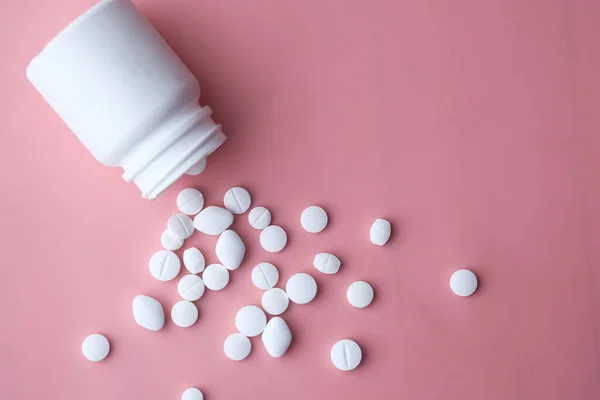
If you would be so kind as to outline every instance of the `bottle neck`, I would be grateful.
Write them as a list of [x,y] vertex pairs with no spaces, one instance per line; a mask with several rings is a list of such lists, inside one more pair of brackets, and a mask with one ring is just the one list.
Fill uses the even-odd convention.
[[172,116],[146,136],[144,140],[132,149],[124,158],[121,164],[124,170],[123,179],[128,182],[132,181],[141,189],[143,198],[153,199],[169,187],[189,169],[200,160],[206,157],[219,147],[227,139],[220,126],[211,119],[212,111],[209,107],[201,107],[196,104],[191,104]]

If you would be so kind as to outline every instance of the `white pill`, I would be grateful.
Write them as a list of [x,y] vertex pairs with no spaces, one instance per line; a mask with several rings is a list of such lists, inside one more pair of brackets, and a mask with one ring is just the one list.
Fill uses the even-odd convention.
[[242,214],[248,210],[251,204],[251,197],[249,193],[246,189],[239,187],[235,187],[228,190],[225,194],[224,198],[224,202],[225,208],[234,214]]
[[196,189],[192,188],[186,188],[179,193],[177,197],[177,206],[180,211],[185,214],[190,215],[194,215],[200,212],[204,205],[204,199],[202,193]]
[[289,305],[289,299],[287,293],[283,290],[279,288],[272,288],[264,292],[261,303],[264,310],[268,313],[272,315],[279,315],[286,311]]
[[373,289],[370,284],[364,281],[356,281],[349,286],[347,290],[347,299],[351,305],[357,308],[363,308],[369,305],[372,301],[374,297],[374,293]]
[[165,319],[163,307],[157,300],[151,297],[143,295],[137,295],[133,301],[133,310],[134,318],[137,324],[147,329],[154,331],[160,330],[164,325]]
[[219,264],[212,264],[207,266],[202,274],[202,278],[206,287],[211,290],[220,290],[226,287],[229,281],[229,272],[223,265]]
[[264,229],[271,224],[271,213],[267,208],[260,206],[257,207],[253,208],[250,212],[248,216],[249,224],[254,228],[260,230]]
[[224,266],[229,270],[236,270],[240,265],[243,260],[245,254],[246,248],[240,236],[234,230],[225,230],[220,236],[217,242],[215,251],[217,257],[223,266]]
[[85,338],[82,344],[82,353],[88,360],[96,362],[104,360],[108,355],[110,351],[110,344],[107,338],[100,334],[91,334]]
[[201,277],[197,275],[193,274],[189,274],[184,276],[179,280],[177,288],[179,295],[185,300],[191,301],[195,301],[201,298],[204,293],[205,289],[205,285]]
[[476,290],[478,285],[478,281],[476,275],[472,271],[465,269],[460,269],[453,273],[450,280],[450,286],[452,291],[457,295],[462,297],[466,297],[472,295]]
[[280,317],[274,317],[269,320],[262,335],[262,341],[269,355],[276,358],[283,356],[291,344],[292,338],[291,332],[286,322]]
[[181,265],[179,257],[171,251],[167,250],[161,250],[157,252],[150,258],[149,265],[150,272],[154,278],[160,281],[169,281],[175,278],[179,274]]
[[229,211],[223,208],[214,206],[209,206],[198,214],[194,219],[194,225],[197,230],[203,233],[211,235],[219,235],[227,229],[233,222],[233,214]]
[[204,400],[204,397],[202,393],[199,389],[195,388],[189,388],[184,391],[182,395],[181,400]]
[[194,224],[191,218],[184,214],[175,214],[170,217],[167,224],[167,229],[180,239],[187,239],[193,234],[194,230]]
[[343,339],[334,344],[331,350],[330,356],[331,360],[335,367],[343,371],[349,371],[355,369],[360,363],[362,359],[362,352],[360,346],[354,341],[347,339]]
[[183,244],[184,240],[173,233],[167,229],[162,232],[161,238],[161,244],[164,249],[174,251],[178,250]]
[[205,267],[205,259],[201,251],[194,247],[190,247],[183,252],[183,261],[186,268],[190,273],[195,274],[199,273],[203,271]]
[[198,310],[196,306],[191,302],[186,300],[178,301],[172,308],[171,313],[171,319],[177,326],[186,328],[191,326],[197,321],[198,317]]
[[186,172],[188,175],[195,176],[201,173],[205,170],[207,163],[207,158],[203,158],[200,160],[190,168],[189,168],[187,172]]
[[267,290],[274,287],[277,283],[279,278],[279,274],[277,268],[273,264],[266,262],[262,262],[255,266],[252,272],[251,277],[253,284],[258,288],[263,290]]
[[312,276],[306,273],[298,273],[291,276],[288,280],[286,286],[286,291],[288,296],[291,301],[297,304],[306,304],[313,300],[317,292],[317,286],[316,282]]
[[239,333],[234,333],[227,337],[224,343],[224,352],[228,358],[234,361],[240,361],[246,358],[250,354],[251,348],[251,344],[249,339],[245,336]]
[[382,246],[389,240],[391,233],[391,227],[390,222],[384,219],[378,218],[372,225],[370,229],[370,239],[373,244],[377,245]]
[[316,269],[325,274],[334,274],[338,272],[341,265],[340,261],[335,255],[328,253],[320,253],[315,255],[313,262],[313,265]]
[[328,220],[328,216],[325,210],[318,206],[310,206],[303,211],[301,215],[301,224],[304,229],[308,232],[313,233],[317,233],[322,231],[327,226]]
[[266,228],[261,232],[260,237],[260,242],[263,249],[269,252],[274,253],[281,251],[285,247],[287,243],[287,235],[285,231],[280,227],[276,225],[271,225]]
[[266,316],[262,309],[256,306],[245,306],[238,311],[235,318],[235,323],[236,327],[240,333],[248,337],[258,336],[264,330],[267,321]]

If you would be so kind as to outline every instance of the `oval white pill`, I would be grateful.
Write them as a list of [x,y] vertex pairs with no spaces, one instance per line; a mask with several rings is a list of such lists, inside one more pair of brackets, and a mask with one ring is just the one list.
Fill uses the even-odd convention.
[[276,225],[271,225],[266,228],[261,232],[260,237],[260,242],[263,249],[269,252],[274,253],[281,251],[285,247],[287,243],[287,235],[285,231],[280,227]]
[[335,367],[343,371],[349,371],[355,369],[360,363],[362,359],[362,352],[360,346],[354,341],[347,339],[343,339],[334,344],[331,350],[330,356],[331,360]]
[[250,212],[248,216],[249,224],[254,228],[260,230],[264,229],[271,224],[271,213],[267,208],[260,206],[257,207],[253,208]]
[[171,232],[176,236],[182,239],[187,239],[193,234],[194,230],[194,225],[192,219],[188,216],[184,214],[175,214],[170,217],[167,224],[167,229]]
[[262,262],[255,266],[252,272],[251,277],[253,284],[258,288],[263,290],[267,290],[274,287],[277,283],[279,278],[279,274],[277,268],[273,264],[266,262]]
[[289,299],[287,293],[283,290],[279,288],[272,288],[264,292],[262,298],[261,303],[264,310],[268,313],[272,315],[279,315],[286,311],[289,305]]
[[161,234],[161,244],[164,249],[174,251],[180,249],[183,244],[184,240],[173,233],[167,229]]
[[199,273],[203,271],[205,267],[205,259],[201,251],[194,247],[190,247],[183,252],[183,261],[186,268],[190,273],[195,274]]
[[372,301],[374,297],[374,292],[372,286],[368,283],[364,281],[356,281],[349,286],[347,290],[347,299],[351,305],[357,308],[363,308],[369,305]]
[[274,317],[270,319],[265,328],[261,338],[267,352],[273,357],[277,358],[283,356],[290,346],[292,339],[292,334],[286,322],[280,317]]
[[229,272],[223,265],[219,264],[211,264],[205,268],[202,277],[204,284],[208,289],[217,291],[222,289],[226,287],[229,281]]
[[199,389],[195,388],[189,388],[184,391],[182,395],[181,400],[204,400],[204,397],[202,393]]
[[450,286],[452,291],[457,295],[462,297],[466,297],[472,295],[476,290],[478,285],[478,281],[476,275],[471,271],[467,269],[460,269],[453,273],[450,280]]
[[246,249],[245,245],[239,235],[234,230],[225,230],[220,236],[217,242],[215,251],[218,259],[221,263],[224,266],[229,270],[236,270],[240,265],[244,257]]
[[372,243],[376,245],[383,246],[389,240],[391,233],[391,227],[390,222],[384,219],[378,218],[372,225],[370,229],[370,239]]
[[251,344],[249,339],[245,336],[239,333],[234,333],[227,337],[224,343],[224,352],[228,358],[234,361],[240,361],[246,358],[250,354],[251,348]]
[[198,317],[198,310],[196,306],[191,302],[186,300],[178,301],[172,308],[171,313],[171,319],[177,326],[186,328],[191,326],[197,321]]
[[179,257],[171,251],[167,250],[161,250],[157,252],[150,258],[149,265],[150,272],[154,278],[160,281],[169,281],[175,278],[179,274],[181,265]]
[[227,229],[233,222],[233,214],[229,211],[223,208],[214,206],[209,206],[200,212],[194,219],[194,225],[197,230],[203,233],[211,235],[219,235]]
[[235,323],[236,327],[240,333],[248,337],[258,336],[264,329],[266,325],[266,316],[262,309],[256,306],[245,306],[238,311],[235,318]]
[[194,215],[200,212],[204,205],[204,199],[202,193],[196,189],[192,188],[186,188],[179,193],[176,200],[178,209],[183,213],[189,215]]
[[301,215],[301,224],[304,229],[308,232],[313,233],[317,233],[322,231],[327,226],[328,220],[328,216],[325,210],[318,206],[310,206],[303,211]]
[[241,214],[247,211],[251,204],[251,197],[249,193],[246,189],[239,187],[235,187],[228,190],[225,194],[224,198],[224,202],[225,208],[234,214]]
[[197,275],[193,274],[189,274],[184,276],[179,280],[177,288],[178,292],[183,299],[189,301],[195,301],[201,298],[204,293],[205,289],[205,285],[201,277]]
[[316,282],[312,276],[306,273],[298,273],[291,276],[288,280],[286,286],[286,291],[288,296],[291,301],[297,304],[306,304],[313,300],[317,292],[317,286]]
[[110,344],[107,338],[100,334],[92,334],[85,338],[82,344],[82,353],[88,360],[96,362],[104,360],[108,355],[110,351]]
[[200,160],[195,164],[186,172],[188,175],[195,176],[201,173],[205,170],[207,163],[207,158],[203,158]]
[[134,318],[137,324],[149,330],[157,331],[163,328],[165,319],[163,307],[157,300],[151,297],[143,295],[137,295],[133,301],[133,310]]
[[313,262],[313,265],[316,269],[325,274],[334,274],[338,272],[341,265],[340,261],[335,255],[328,253],[320,253],[315,255]]

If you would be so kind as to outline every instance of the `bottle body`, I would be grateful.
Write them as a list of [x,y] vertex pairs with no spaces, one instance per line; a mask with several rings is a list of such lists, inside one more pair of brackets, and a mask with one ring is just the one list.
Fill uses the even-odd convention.
[[220,128],[211,120],[209,107],[199,107],[200,86],[191,72],[129,0],[104,0],[86,12],[50,41],[41,53],[33,59],[27,69],[27,77],[57,113],[98,161],[108,166],[125,168],[124,179],[137,183],[146,198],[154,198],[193,165],[216,149],[226,139]]

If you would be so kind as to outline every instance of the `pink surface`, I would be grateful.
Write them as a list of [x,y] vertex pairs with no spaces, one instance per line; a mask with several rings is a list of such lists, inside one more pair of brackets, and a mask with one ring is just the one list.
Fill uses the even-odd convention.
[[[455,400],[559,399],[590,400],[600,398],[600,208],[600,112],[599,2],[588,0],[419,1],[137,0],[138,4],[198,77],[205,91],[201,102],[210,104],[232,140],[211,157],[206,173],[185,179],[154,202],[142,200],[135,185],[122,183],[119,172],[97,164],[25,80],[25,65],[59,29],[92,4],[92,0],[4,0],[0,5],[0,155],[2,262],[0,284],[0,399],[177,399],[187,386],[199,386],[209,399],[438,399]],[[225,190],[235,184],[250,188],[255,202],[271,208],[275,222],[289,230],[289,246],[280,254],[268,255],[258,246],[258,235],[241,216],[234,225],[249,246],[248,256],[225,292],[210,292],[198,302],[201,320],[191,329],[179,329],[170,322],[162,332],[148,332],[133,323],[130,300],[139,293],[157,296],[168,310],[177,301],[176,282],[158,283],[148,274],[147,259],[160,247],[159,238],[181,187],[197,186],[210,204],[220,204]],[[283,282],[294,272],[311,271],[320,284],[318,298],[307,306],[293,305],[285,315],[294,333],[294,343],[286,357],[271,360],[257,338],[250,358],[237,364],[223,357],[222,340],[235,330],[234,314],[243,305],[259,303],[261,294],[250,282],[251,266],[263,260],[278,264]],[[344,336],[358,340],[366,354],[363,365],[351,374],[335,371],[329,360],[330,345]],[[447,287],[453,269],[469,266],[481,277],[480,291],[470,299],[456,298]],[[94,365],[81,357],[81,339],[93,332],[105,333],[112,342],[112,353],[106,361]],[[310,235],[300,230],[299,217],[302,208],[317,202],[330,212],[331,224],[321,235]],[[345,287],[359,278],[370,281],[376,290],[376,301],[366,310],[353,309],[345,302]],[[380,215],[393,221],[396,236],[385,248],[376,248],[368,242],[369,224]],[[332,251],[343,260],[343,269],[335,277],[318,274],[311,264],[314,252]],[[197,235],[187,243],[197,245],[214,262],[214,239]]]

